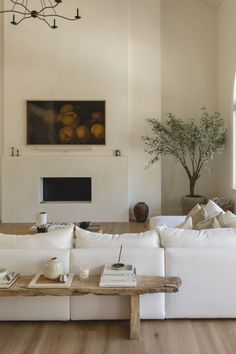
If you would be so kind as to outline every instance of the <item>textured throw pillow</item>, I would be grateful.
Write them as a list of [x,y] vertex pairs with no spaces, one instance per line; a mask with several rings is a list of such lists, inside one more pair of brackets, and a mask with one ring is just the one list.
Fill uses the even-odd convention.
[[187,230],[172,228],[168,228],[160,231],[161,245],[163,247],[191,248],[200,247],[212,248],[215,247],[219,248],[220,247],[224,248],[227,247],[232,248],[236,248],[236,228],[218,228],[206,230]]
[[231,212],[232,211],[228,211],[224,213],[221,213],[218,218],[220,223],[221,223],[222,227],[236,227],[236,215]]
[[198,230],[208,229],[213,228],[221,228],[221,225],[218,219],[218,217],[215,217],[211,218],[204,220],[200,222],[196,225],[195,224],[195,229]]
[[193,228],[192,217],[190,216],[188,217],[187,217],[185,221],[182,223],[176,226],[176,228],[183,229],[187,229],[192,230]]
[[159,234],[158,234],[157,230],[152,230],[144,232],[138,233],[114,234],[107,234],[91,232],[81,229],[76,226],[75,233],[76,240],[75,244],[75,248],[114,248],[122,246],[129,248],[155,248],[160,246]]
[[33,235],[10,235],[0,234],[0,249],[55,249],[69,249],[73,247],[73,231],[74,227],[73,227],[53,231],[46,233],[40,233]]
[[219,206],[211,200],[209,200],[207,204],[203,206],[207,213],[209,219],[210,218],[214,217],[216,216],[223,212],[224,213],[223,209],[219,208],[221,207]]
[[196,225],[202,221],[207,219],[207,213],[204,207],[203,207],[198,204],[196,205],[195,205],[193,209],[187,214],[186,221],[189,216],[193,217],[192,218],[192,223],[194,229]]

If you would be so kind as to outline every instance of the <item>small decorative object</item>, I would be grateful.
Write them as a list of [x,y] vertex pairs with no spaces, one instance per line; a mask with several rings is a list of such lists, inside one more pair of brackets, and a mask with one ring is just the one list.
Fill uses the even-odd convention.
[[147,204],[144,202],[138,202],[134,207],[134,214],[137,222],[146,222],[149,212],[149,208]]
[[66,283],[68,279],[68,274],[61,274],[59,278],[59,281],[62,283]]
[[117,270],[122,269],[125,267],[125,264],[124,264],[120,262],[123,246],[124,245],[121,245],[118,259],[117,263],[112,264],[112,268]]
[[54,280],[59,278],[60,275],[63,274],[63,264],[59,259],[58,257],[53,257],[45,264],[44,269],[44,276],[48,279]]
[[[0,12],[1,13],[12,13],[13,15],[11,23],[13,25],[17,25],[26,19],[32,18],[33,19],[37,19],[44,22],[46,24],[52,29],[57,29],[56,18],[60,18],[66,20],[73,21],[81,19],[81,17],[79,14],[79,9],[77,8],[75,16],[71,18],[61,15],[56,12],[56,8],[62,3],[62,0],[54,0],[54,5],[51,0],[44,0],[38,1],[38,6],[36,6],[37,10],[31,8],[31,4],[36,2],[34,1],[29,1],[15,0],[11,0],[11,4],[13,3],[11,8]],[[53,17],[53,23],[48,22]],[[37,7],[42,6],[39,8]]]
[[106,133],[105,101],[27,101],[27,144],[32,145],[105,145]]
[[[195,187],[196,183],[200,177],[200,173],[203,167],[213,158],[216,153],[222,152],[226,141],[227,131],[226,132],[224,121],[220,113],[216,112],[209,114],[206,110],[203,106],[200,120],[192,120],[186,121],[176,118],[174,114],[169,113],[167,121],[165,123],[155,119],[148,119],[148,122],[152,129],[152,135],[142,137],[145,144],[145,150],[151,157],[149,166],[159,161],[160,157],[166,155],[170,155],[181,164],[185,171],[189,180],[189,194],[182,199],[182,205],[184,214],[190,209],[199,202],[197,198],[202,196],[195,196]],[[191,199],[190,203],[186,199]]]
[[47,233],[48,232],[48,228],[45,226],[37,226],[37,232],[40,233]]
[[121,155],[121,150],[117,149],[115,151],[115,155],[116,157],[120,157]]
[[0,268],[0,278],[2,278],[6,276],[7,274],[7,269],[5,268]]
[[90,221],[82,221],[84,222],[79,222],[79,227],[83,229],[87,229],[89,227],[90,223]]
[[36,225],[39,227],[45,226],[44,227],[47,225],[47,213],[45,212],[38,212],[40,213],[36,213]]
[[14,157],[15,155],[14,147],[11,147],[11,156]]
[[16,154],[17,157],[21,156],[20,155],[19,149],[17,149]]
[[89,278],[89,272],[90,272],[89,268],[85,267],[80,267],[79,270],[79,274],[80,280],[88,280]]

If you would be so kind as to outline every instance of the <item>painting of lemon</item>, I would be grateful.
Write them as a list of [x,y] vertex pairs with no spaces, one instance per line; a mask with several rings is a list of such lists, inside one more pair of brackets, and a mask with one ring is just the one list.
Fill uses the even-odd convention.
[[88,143],[91,137],[91,135],[88,127],[84,125],[79,125],[81,126],[77,127],[76,131],[77,135],[78,138],[81,143]]
[[61,142],[61,143],[66,144],[71,144],[75,143],[76,139],[76,136],[75,129],[70,127],[63,127],[59,132],[59,138]]
[[94,124],[91,128],[91,132],[93,136],[96,140],[103,140],[105,137],[105,129],[104,125],[100,124]]
[[27,144],[32,145],[100,145],[105,145],[106,137],[106,112],[105,101],[70,101],[66,100],[56,101],[49,101],[27,101]]

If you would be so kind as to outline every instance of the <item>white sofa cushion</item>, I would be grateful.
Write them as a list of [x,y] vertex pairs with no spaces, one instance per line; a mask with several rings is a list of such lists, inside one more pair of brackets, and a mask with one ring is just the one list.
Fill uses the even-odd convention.
[[0,234],[0,249],[59,249],[69,249],[73,247],[73,227],[57,230],[46,233],[40,233],[33,235],[12,235]]
[[[65,321],[70,319],[70,298],[65,296],[59,297],[50,296],[26,297],[20,297],[0,297],[0,321],[39,321],[43,320],[58,321]],[[33,275],[37,272],[42,272],[45,263],[51,258],[55,256],[59,258],[63,263],[65,272],[69,272],[70,268],[70,250],[48,249],[0,249],[0,267],[2,266],[6,267],[9,271],[16,271],[25,276]]]
[[[71,320],[122,319],[126,319],[130,317],[130,300],[128,296],[100,296],[87,295],[83,296],[75,296],[71,297]],[[127,264],[132,264],[136,267],[138,275],[152,275],[165,276],[164,263],[164,250],[161,248],[147,248],[143,249],[139,248],[123,248],[121,261]],[[71,271],[78,274],[80,266],[87,266],[90,270],[90,274],[100,274],[103,268],[105,263],[114,263],[117,259],[119,250],[108,248],[100,249],[90,248],[88,249],[75,249],[71,250]],[[140,296],[140,317],[143,319],[162,319],[165,317],[164,308],[164,294],[147,294]]]
[[84,230],[76,226],[75,233],[76,241],[75,248],[116,248],[122,245],[127,248],[135,247],[136,248],[155,248],[160,246],[159,236],[156,230],[152,230],[144,232],[138,233],[113,234],[97,233]]
[[236,228],[219,228],[199,230],[186,230],[174,228],[166,228],[164,229],[159,229],[160,238],[162,247],[180,247],[184,248],[207,247],[221,247],[225,247],[236,248]]
[[[177,294],[166,294],[166,318],[236,318],[236,309],[235,305],[236,291],[236,279],[234,271],[236,268],[236,249],[212,248],[197,248],[193,249],[187,248],[169,248],[165,250],[166,263],[166,276],[179,276],[183,282]],[[223,350],[218,352],[225,352]]]

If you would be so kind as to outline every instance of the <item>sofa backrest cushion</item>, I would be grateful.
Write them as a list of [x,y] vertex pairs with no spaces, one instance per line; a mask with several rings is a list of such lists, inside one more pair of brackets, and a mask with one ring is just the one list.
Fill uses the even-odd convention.
[[144,232],[138,233],[110,234],[102,233],[97,233],[84,230],[76,226],[75,232],[75,236],[76,240],[75,245],[76,248],[112,248],[119,247],[122,245],[125,247],[146,248],[159,247],[160,245],[159,235],[156,230],[152,230]]
[[33,275],[38,272],[43,272],[45,263],[50,259],[54,257],[58,257],[62,261],[65,274],[70,271],[70,250],[50,249],[0,249],[0,267],[6,267],[9,272],[14,271],[19,273],[24,276]]
[[0,234],[0,249],[59,249],[69,249],[73,247],[73,227],[57,230],[46,233],[40,233],[33,235],[12,235]]
[[161,246],[165,248],[170,247],[186,247],[190,248],[199,247],[225,247],[236,248],[236,228],[219,228],[199,230],[186,230],[174,228],[160,228],[159,232],[161,240]]

